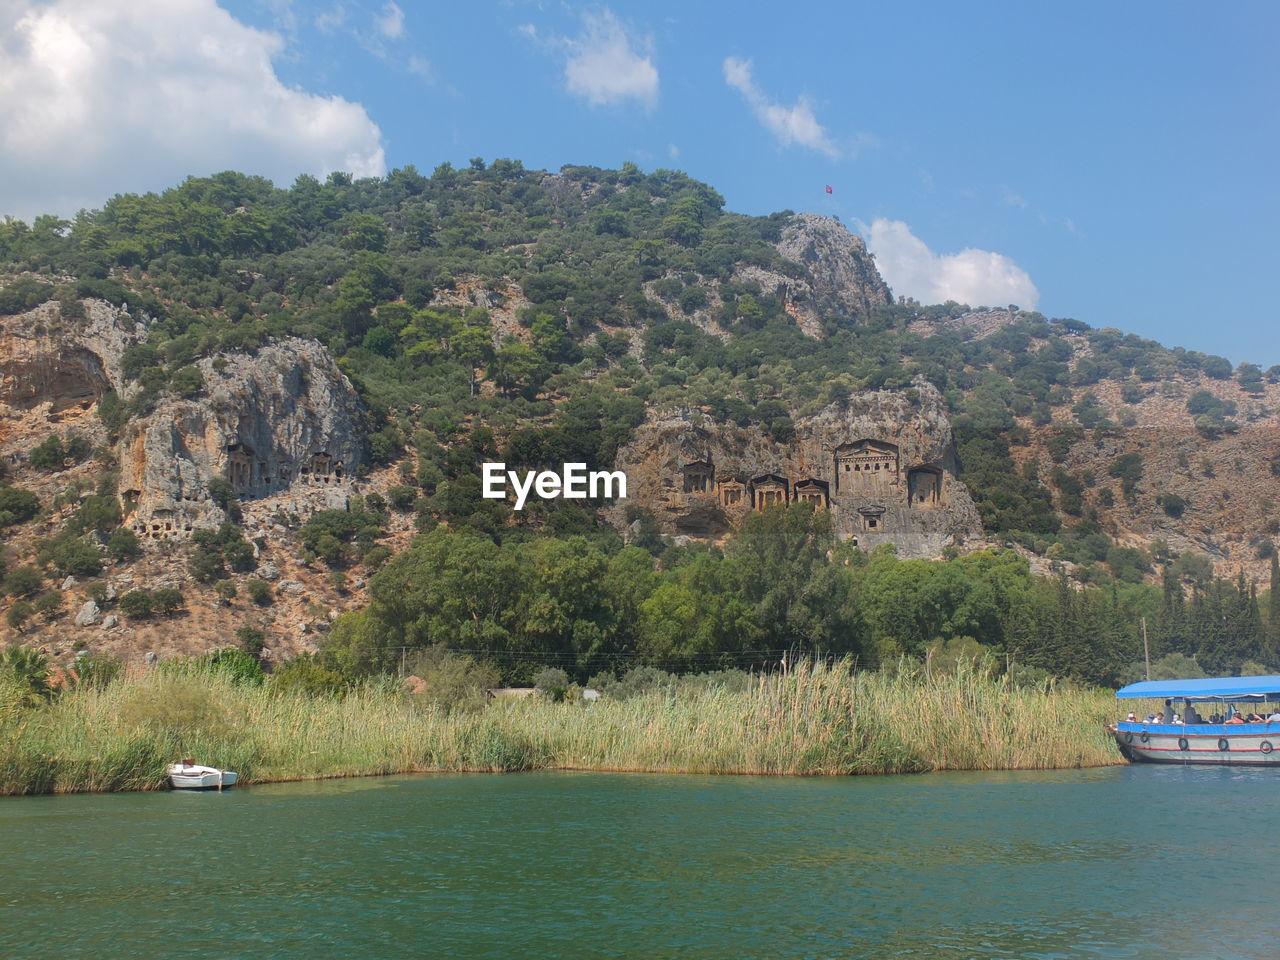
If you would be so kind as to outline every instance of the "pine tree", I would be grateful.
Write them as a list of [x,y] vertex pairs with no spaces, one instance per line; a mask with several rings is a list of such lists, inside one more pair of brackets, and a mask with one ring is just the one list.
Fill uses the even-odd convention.
[[1268,601],[1267,635],[1267,648],[1266,655],[1268,662],[1274,664],[1280,660],[1280,561],[1274,552],[1271,557],[1270,572],[1270,583]]

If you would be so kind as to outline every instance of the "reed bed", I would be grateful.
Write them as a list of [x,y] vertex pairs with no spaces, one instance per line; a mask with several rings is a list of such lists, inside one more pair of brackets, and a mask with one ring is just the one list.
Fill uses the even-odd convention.
[[151,674],[114,682],[102,689],[74,689],[47,706],[0,714],[0,795],[164,788],[164,766],[183,755],[239,772],[244,783],[426,771],[509,771],[551,768],[624,771],[828,775],[1080,767],[1121,761],[1102,725],[1116,713],[1109,691],[1020,688],[971,670],[936,676],[852,671],[849,664],[804,663],[755,678],[748,689],[643,694],[621,701],[556,703],[541,699],[492,702],[477,710],[451,710],[407,695],[390,683],[371,683],[340,698],[283,693],[264,686],[239,686],[217,670]]

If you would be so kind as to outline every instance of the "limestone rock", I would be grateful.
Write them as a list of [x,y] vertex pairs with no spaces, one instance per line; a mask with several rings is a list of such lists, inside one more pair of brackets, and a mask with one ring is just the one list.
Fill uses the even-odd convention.
[[92,600],[88,600],[82,606],[75,616],[74,621],[75,625],[81,627],[89,626],[98,622],[100,610],[96,603]]
[[950,425],[940,393],[929,383],[920,380],[908,390],[860,392],[795,421],[795,439],[785,444],[772,440],[762,429],[710,422],[691,412],[651,419],[636,430],[631,441],[620,450],[614,467],[628,474],[628,498],[611,511],[611,519],[620,527],[625,525],[625,503],[650,508],[665,533],[682,536],[720,537],[741,523],[749,512],[776,503],[808,502],[831,511],[837,535],[868,547],[890,541],[904,557],[936,557],[947,545],[982,536],[980,518],[965,485],[959,481]]
[[78,408],[87,410],[108,391],[125,389],[120,363],[125,350],[145,339],[147,325],[138,323],[126,311],[102,301],[80,300],[85,316],[83,320],[63,319],[58,302],[48,301],[26,313],[0,319],[0,403],[26,409],[48,403],[51,415]]
[[304,585],[297,581],[293,580],[281,580],[278,587],[284,592],[293,595],[297,595],[303,593],[305,589]]
[[766,294],[777,297],[804,332],[815,337],[822,336],[822,318],[829,316],[855,321],[865,319],[875,308],[893,304],[892,296],[862,238],[850,232],[840,221],[810,213],[794,215],[787,223],[775,247],[782,256],[803,268],[803,275],[799,277],[752,265],[740,267],[733,276],[737,282],[757,282]]
[[77,579],[73,576],[68,576],[62,581],[60,589],[65,592],[73,589],[77,584]]
[[171,399],[161,404],[150,416],[126,427],[119,444],[121,498],[127,524],[143,539],[156,540],[186,537],[195,529],[217,526],[226,516],[210,497],[210,481],[217,476],[229,482],[242,501],[316,488],[326,505],[345,505],[353,491],[350,478],[364,460],[363,409],[353,387],[320,343],[295,338],[266,345],[253,354],[231,354],[198,362],[205,381],[205,396],[189,400]]
[[107,616],[103,619],[102,626],[104,630],[114,629],[119,623],[119,617],[113,614]]
[[274,563],[268,562],[258,567],[254,574],[260,579],[268,581],[273,581],[279,577],[279,571]]

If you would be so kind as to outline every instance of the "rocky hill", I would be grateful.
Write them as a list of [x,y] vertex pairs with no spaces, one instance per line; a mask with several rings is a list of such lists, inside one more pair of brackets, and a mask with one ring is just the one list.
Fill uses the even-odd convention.
[[[1013,309],[896,303],[861,240],[831,218],[786,212],[757,219],[726,213],[715,190],[677,173],[569,167],[551,174],[500,161],[466,170],[396,171],[381,181],[301,179],[287,191],[235,173],[191,181],[160,196],[122,196],[77,223],[4,224],[0,232],[0,520],[5,532],[5,642],[28,637],[63,657],[84,646],[130,654],[200,652],[261,630],[266,647],[283,655],[311,648],[337,614],[363,606],[369,577],[416,534],[444,526],[500,540],[575,535],[643,542],[657,555],[670,543],[723,543],[755,511],[800,504],[828,515],[838,537],[868,549],[888,542],[904,557],[932,558],[998,543],[1015,545],[1042,570],[1066,569],[1083,582],[1159,582],[1176,555],[1204,555],[1225,574],[1263,583],[1280,529],[1279,373]],[[632,482],[627,503],[540,504],[521,513],[480,496],[479,464],[495,458],[532,469],[575,460],[625,470]],[[125,594],[177,591],[184,602],[161,617],[121,610]]]

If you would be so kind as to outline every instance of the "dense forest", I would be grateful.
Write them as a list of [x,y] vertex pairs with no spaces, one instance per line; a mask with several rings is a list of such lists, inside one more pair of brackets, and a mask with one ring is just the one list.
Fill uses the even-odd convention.
[[[1239,430],[1235,405],[1202,388],[1182,396],[1171,383],[1232,380],[1248,396],[1280,380],[1280,368],[1264,369],[1008,306],[1009,322],[981,338],[955,324],[971,307],[900,302],[863,317],[826,315],[820,339],[805,335],[776,298],[742,275],[745,266],[799,278],[804,272],[774,247],[791,213],[753,218],[726,212],[719,193],[677,171],[567,167],[553,176],[506,159],[441,165],[426,177],[410,166],[379,179],[301,177],[287,190],[236,172],[192,179],[162,194],[122,195],[73,219],[0,222],[0,314],[17,314],[53,299],[74,323],[88,298],[109,301],[148,321],[148,338],[123,358],[130,389],[101,397],[96,411],[109,440],[167,396],[201,397],[200,359],[251,350],[282,336],[314,337],[336,358],[365,401],[372,469],[397,469],[397,484],[346,511],[319,513],[297,531],[300,556],[338,579],[358,570],[370,578],[368,607],[342,616],[320,652],[328,667],[353,675],[394,666],[405,649],[442,644],[492,658],[512,680],[548,664],[580,677],[646,663],[684,670],[773,660],[790,650],[854,655],[863,662],[979,656],[1028,678],[1055,674],[1103,684],[1130,677],[1141,655],[1144,620],[1153,657],[1182,672],[1256,670],[1276,665],[1280,617],[1273,528],[1259,530],[1253,548],[1273,566],[1269,592],[1237,578],[1217,580],[1209,558],[1155,541],[1146,548],[1118,542],[1107,508],[1136,500],[1145,465],[1136,453],[1113,457],[1103,475],[1073,473],[1065,464],[1071,445],[1126,429],[1093,390],[1116,383],[1127,405],[1157,394],[1176,396],[1205,440]],[[573,461],[607,464],[650,410],[681,406],[786,441],[795,419],[864,389],[907,388],[922,377],[947,398],[963,472],[993,547],[938,562],[906,561],[835,542],[825,517],[800,506],[764,512],[722,545],[679,545],[659,535],[642,507],[630,508],[627,537],[602,523],[593,504],[540,503],[520,512],[480,496],[479,463],[498,457],[519,468]],[[96,490],[69,492],[78,509],[33,555],[4,558],[9,625],[31,631],[62,613],[56,579],[97,576],[104,562],[128,564],[141,549],[120,523],[109,454],[72,432],[48,437],[0,488],[0,526],[17,529],[50,508],[23,486],[21,471],[55,473],[96,456],[103,466]],[[199,538],[189,571],[203,588],[231,595],[251,565],[235,524]],[[419,538],[393,557],[383,535],[394,517],[412,521]],[[1040,431],[1054,465],[1047,474],[1015,454]],[[1189,505],[1163,493],[1158,507],[1174,519]],[[1034,576],[1029,557],[1041,558],[1054,574]],[[138,599],[140,618],[166,612]],[[85,538],[106,537],[105,559]],[[218,495],[235,515],[232,490]]]

